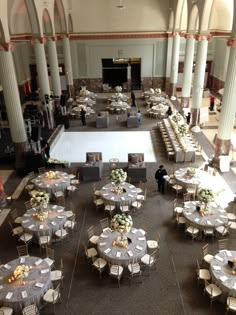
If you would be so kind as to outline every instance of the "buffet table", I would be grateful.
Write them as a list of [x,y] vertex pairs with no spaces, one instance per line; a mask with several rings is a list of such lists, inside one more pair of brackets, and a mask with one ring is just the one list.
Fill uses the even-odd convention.
[[[220,297],[220,302],[221,300],[224,304],[225,303],[228,296],[236,297],[236,272],[234,275],[234,271],[236,266],[236,251],[233,251],[225,250],[216,254],[213,259],[210,266],[210,271],[212,278],[212,282],[216,284],[222,291],[223,292],[221,296]],[[231,261],[232,265],[228,265],[228,261]]]
[[34,179],[32,181],[36,187],[49,193],[54,193],[57,191],[65,191],[68,186],[70,186],[70,179],[69,174],[59,171],[55,171],[54,173],[56,174],[56,178],[49,178],[48,175],[49,172],[47,172],[38,176]]
[[[33,304],[39,305],[40,300],[47,290],[51,288],[52,284],[50,274],[50,268],[48,264],[43,259],[36,257],[28,256],[24,256],[11,261],[4,265],[0,267],[0,302],[5,306],[13,308],[15,314],[21,314],[22,308],[28,305]],[[20,279],[14,280],[9,283],[9,278],[13,276],[13,271],[20,265],[32,266],[32,268],[29,272],[27,277],[22,280]]]
[[97,244],[98,248],[99,255],[107,261],[112,264],[116,264],[124,266],[128,266],[133,260],[138,261],[145,255],[147,247],[146,241],[146,237],[141,233],[141,231],[133,227],[130,232],[126,234],[129,241],[129,244],[127,248],[117,246],[113,246],[113,242],[117,239],[117,237],[121,234],[115,231],[111,232],[109,231],[103,232],[100,236]]

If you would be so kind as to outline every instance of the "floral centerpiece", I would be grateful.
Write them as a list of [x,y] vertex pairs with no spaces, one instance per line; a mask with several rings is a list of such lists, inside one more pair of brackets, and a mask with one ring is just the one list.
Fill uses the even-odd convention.
[[177,124],[184,124],[184,118],[181,114],[177,112],[177,113],[171,116],[171,120],[172,120]]
[[86,88],[86,86],[82,87],[82,89],[80,91],[80,96],[84,97],[89,95],[90,93]]
[[[16,280],[23,280],[23,279],[28,277],[29,273],[29,272],[32,268],[32,266],[20,265],[16,267],[14,271],[12,276],[8,279],[9,284],[10,283]],[[24,282],[23,284],[25,284]]]
[[32,192],[31,191],[32,198],[31,196],[30,202],[33,208],[34,207],[36,208],[41,207],[46,208],[49,202],[49,194],[45,192],[41,191],[34,190],[36,191]]
[[121,93],[122,91],[122,86],[116,86],[115,89],[117,93]]
[[57,172],[53,171],[48,171],[47,173],[46,171],[45,177],[49,179],[57,179],[58,177],[58,176]]
[[203,216],[207,215],[209,214],[209,210],[207,208],[208,203],[212,201],[214,201],[214,194],[212,190],[210,189],[203,188],[198,191],[198,199],[204,204],[204,208],[200,210],[200,214]]
[[126,247],[127,249],[128,245],[128,240],[126,236],[124,235],[130,231],[133,225],[133,221],[131,216],[129,215],[121,214],[117,214],[112,218],[111,223],[111,229],[120,233],[121,235],[113,242],[113,246]]
[[116,170],[112,170],[110,177],[110,178],[115,184],[119,184],[123,182],[125,182],[125,181],[127,177],[127,172],[126,172],[122,169],[114,169]]
[[191,167],[188,167],[186,171],[186,176],[192,178],[190,177],[194,177],[196,173],[196,169]]
[[38,208],[34,214],[33,212],[33,217],[37,219],[42,222],[46,219],[48,218],[48,211],[45,211],[40,208],[39,209]]
[[52,164],[64,164],[68,163],[68,161],[59,159],[57,158],[50,157],[47,161],[47,163]]
[[178,132],[181,137],[187,135],[189,130],[189,126],[188,125],[184,123],[185,124],[182,124],[178,125]]

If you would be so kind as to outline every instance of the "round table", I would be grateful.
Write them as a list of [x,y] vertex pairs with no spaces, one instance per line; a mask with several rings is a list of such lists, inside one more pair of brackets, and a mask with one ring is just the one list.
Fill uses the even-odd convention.
[[[45,261],[40,258],[31,256],[24,256],[26,257],[21,257],[7,263],[0,268],[0,301],[6,306],[10,307],[14,309],[15,314],[21,314],[22,308],[30,304],[35,304],[39,306],[40,300],[47,290],[52,287],[51,279],[50,274],[50,269],[49,265]],[[33,266],[29,273],[28,277],[24,279],[25,284],[22,284],[20,280],[16,280],[10,283],[9,284],[8,280],[12,275],[15,269],[18,265],[22,265]]]
[[29,209],[23,216],[22,221],[22,225],[25,231],[29,232],[34,235],[34,239],[38,239],[38,233],[45,231],[49,232],[50,237],[51,236],[58,230],[63,227],[63,226],[67,219],[66,217],[66,213],[63,207],[56,205],[47,204],[49,205],[43,210],[48,211],[48,218],[47,218],[42,221],[41,221],[32,215],[35,213],[35,208]]
[[140,230],[133,227],[130,232],[126,234],[126,235],[130,242],[127,248],[115,246],[112,245],[116,238],[121,234],[115,231],[111,232],[107,231],[101,234],[98,240],[97,246],[99,255],[107,261],[112,264],[118,264],[124,266],[126,266],[133,261],[138,261],[145,255],[147,247],[146,241],[146,237],[142,234]]
[[210,266],[210,271],[212,278],[212,282],[216,284],[222,291],[223,292],[220,298],[221,302],[225,302],[227,298],[227,296],[231,296],[236,297],[236,275],[232,274],[232,270],[235,270],[236,264],[236,263],[234,263],[235,267],[231,268],[227,261],[231,260],[236,259],[236,251],[233,251],[225,250],[216,254],[213,259]]
[[202,170],[196,169],[195,168],[196,172],[195,175],[191,177],[186,174],[188,168],[181,168],[177,170],[176,170],[174,174],[175,178],[182,186],[186,187],[189,185],[196,185],[196,189],[201,183],[208,181],[208,179],[213,176],[211,176],[206,172]]
[[107,201],[112,202],[118,203],[122,202],[126,202],[131,203],[136,200],[137,196],[137,188],[133,185],[129,183],[125,182],[121,184],[118,186],[123,187],[123,189],[127,192],[121,193],[123,194],[118,194],[112,191],[115,187],[115,185],[114,183],[110,183],[102,187],[101,192],[101,198]]
[[215,227],[224,225],[228,223],[228,221],[227,212],[223,209],[215,204],[214,202],[210,203],[209,203],[208,207],[210,211],[209,215],[203,216],[202,217],[196,209],[196,205],[199,203],[196,201],[192,201],[190,202],[185,202],[184,205],[183,211],[183,215],[190,224],[202,230],[207,227],[211,228],[211,227],[215,228]]
[[42,189],[50,193],[54,193],[57,191],[65,191],[68,186],[70,186],[70,179],[69,174],[65,173],[67,172],[55,171],[56,175],[57,173],[57,178],[53,179],[47,177],[47,172],[38,176],[33,180],[32,181],[37,188]]

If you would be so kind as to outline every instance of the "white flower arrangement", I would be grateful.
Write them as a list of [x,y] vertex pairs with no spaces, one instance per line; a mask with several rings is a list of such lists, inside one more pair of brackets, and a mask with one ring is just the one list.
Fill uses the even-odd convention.
[[80,91],[80,96],[83,96],[84,97],[89,95],[90,93],[86,88],[86,86],[83,86]]
[[121,214],[117,214],[112,218],[111,223],[111,229],[114,231],[116,231],[122,234],[122,233],[126,233],[130,232],[131,229],[133,225],[133,221],[131,216],[129,215]]
[[58,176],[57,172],[53,171],[48,171],[47,173],[46,171],[45,177],[49,179],[57,179],[58,177]]
[[32,207],[39,208],[37,207],[42,207],[46,208],[49,202],[49,194],[45,192],[41,191],[34,190],[34,192],[31,192],[32,198],[31,196],[30,202],[32,206]]
[[68,161],[59,159],[57,158],[50,157],[47,162],[51,164],[63,164],[68,163]]
[[19,279],[23,279],[27,277],[28,277],[29,273],[29,272],[32,268],[32,266],[20,265],[18,265],[15,269],[12,276],[8,279],[8,282],[11,283],[11,282]]
[[156,94],[160,95],[161,93],[161,89],[160,88],[156,88],[155,91]]
[[214,195],[213,191],[211,189],[201,188],[198,192],[198,199],[202,202],[206,204],[212,201],[214,201],[215,196]]
[[194,177],[196,173],[196,169],[191,167],[188,167],[186,171],[186,176],[189,177]]
[[122,86],[116,86],[115,89],[117,93],[121,93],[122,91]]
[[189,128],[190,127],[186,124],[179,124],[178,127],[178,132],[180,136],[184,136],[188,134]]
[[184,118],[181,114],[177,112],[177,113],[171,116],[171,120],[178,124],[184,124],[185,122]]
[[110,177],[111,180],[117,184],[124,182],[125,182],[125,181],[127,177],[127,172],[123,171],[123,169],[114,169],[116,170],[112,170]]

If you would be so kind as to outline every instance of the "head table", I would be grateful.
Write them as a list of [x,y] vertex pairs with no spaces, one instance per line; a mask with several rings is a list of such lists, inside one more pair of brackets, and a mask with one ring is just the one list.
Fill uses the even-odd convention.
[[[216,284],[222,291],[223,292],[220,298],[221,302],[225,302],[228,296],[236,297],[236,272],[234,275],[232,271],[236,270],[236,251],[224,250],[216,254],[213,259],[210,266],[210,271],[212,278],[212,282]],[[234,267],[230,267],[228,263],[229,260],[233,262]]]
[[145,255],[147,247],[146,242],[146,238],[139,229],[133,228],[132,227],[131,231],[125,234],[130,241],[128,247],[126,248],[112,245],[116,238],[121,234],[115,231],[111,232],[112,231],[106,231],[101,234],[99,238],[97,246],[98,246],[98,251],[101,257],[105,259],[108,263],[121,265],[124,266],[128,266],[128,264],[134,261],[138,261]]
[[228,222],[227,212],[213,202],[209,203],[208,207],[209,211],[209,215],[201,216],[199,212],[196,209],[196,205],[199,203],[196,201],[191,201],[189,202],[185,202],[184,204],[183,215],[190,224],[202,230],[207,227],[209,228],[213,227],[214,228],[218,226],[226,225]]
[[66,213],[64,208],[60,206],[48,204],[47,208],[42,209],[48,212],[48,218],[46,218],[42,221],[41,221],[36,217],[32,215],[36,213],[36,208],[29,209],[23,216],[22,223],[24,230],[28,232],[33,233],[35,239],[37,239],[38,233],[46,231],[51,236],[58,230],[63,227],[64,224],[66,220]]
[[70,186],[70,179],[69,174],[65,173],[67,172],[55,171],[56,177],[57,178],[49,178],[48,175],[49,172],[47,172],[38,176],[33,180],[32,181],[37,188],[47,191],[49,193],[54,193],[57,191],[62,191],[66,190],[67,187]]
[[133,185],[129,183],[125,182],[119,185],[119,186],[123,188],[124,192],[120,194],[118,194],[115,192],[114,191],[115,187],[116,187],[114,183],[110,183],[102,187],[101,192],[101,198],[105,200],[106,201],[117,203],[120,204],[118,203],[126,202],[131,203],[136,200],[137,196],[137,188]]
[[[30,304],[34,304],[39,305],[40,300],[45,293],[52,285],[50,275],[50,268],[48,264],[43,260],[41,258],[29,256],[24,256],[11,261],[4,265],[0,269],[0,302],[2,302],[4,306],[12,307],[16,315],[21,313],[22,308]],[[12,276],[15,268],[20,265],[32,266],[32,268],[29,272],[28,277],[23,279],[24,283],[20,280],[16,280],[9,283],[8,279]]]

